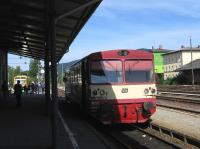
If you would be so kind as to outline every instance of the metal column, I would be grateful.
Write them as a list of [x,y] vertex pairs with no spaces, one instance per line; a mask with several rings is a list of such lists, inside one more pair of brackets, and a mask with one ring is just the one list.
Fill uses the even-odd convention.
[[56,55],[56,51],[55,34],[56,30],[55,21],[55,2],[56,1],[52,0],[50,2],[49,13],[50,11],[50,19],[49,17],[50,23],[50,30],[49,30],[51,41],[50,39],[51,49],[51,73],[52,91],[52,143],[53,149],[56,149],[57,147],[58,140],[57,137],[57,129],[58,111],[58,107],[57,90],[57,68]]
[[50,109],[50,75],[49,71],[50,71],[49,63],[50,59],[49,61],[50,53],[49,55],[51,47],[50,43],[51,43],[50,33],[50,29],[49,24],[50,24],[49,15],[49,0],[46,0],[46,27],[48,29],[47,34],[46,40],[45,55],[45,99],[46,109],[47,115],[49,115]]
[[4,81],[8,82],[8,74],[7,70],[8,64],[8,57],[7,50],[1,49],[0,50],[0,89],[1,87],[1,86]]
[[49,78],[50,80],[49,69],[49,44],[47,44],[47,48],[45,50],[45,100],[47,115],[49,115],[49,111],[50,107],[49,109],[50,101],[50,82]]

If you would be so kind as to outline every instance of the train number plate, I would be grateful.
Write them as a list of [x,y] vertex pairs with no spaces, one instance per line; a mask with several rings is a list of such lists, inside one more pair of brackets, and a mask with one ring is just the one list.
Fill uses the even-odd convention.
[[124,93],[128,93],[128,88],[122,88],[121,92]]

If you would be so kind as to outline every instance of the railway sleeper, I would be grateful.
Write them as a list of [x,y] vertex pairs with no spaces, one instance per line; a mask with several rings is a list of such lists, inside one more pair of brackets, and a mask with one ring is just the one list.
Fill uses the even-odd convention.
[[171,137],[171,139],[172,143],[174,138],[175,138],[183,142],[183,144],[187,144],[200,148],[200,140],[197,139],[187,135],[183,134],[179,132],[177,132],[168,128],[160,126],[156,124],[152,123],[150,123],[150,127],[149,128],[153,130],[159,131],[160,134],[165,134]]

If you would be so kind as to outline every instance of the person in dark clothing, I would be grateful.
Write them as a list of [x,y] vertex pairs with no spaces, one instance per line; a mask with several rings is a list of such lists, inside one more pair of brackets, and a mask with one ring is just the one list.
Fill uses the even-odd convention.
[[28,92],[28,86],[25,84],[23,88],[24,90],[24,92],[27,96]]
[[8,91],[8,85],[6,81],[4,81],[2,85],[2,89],[4,101],[5,100],[7,99]]
[[31,89],[31,93],[34,94],[35,90],[35,86],[34,83],[31,83],[31,87],[30,85]]
[[14,85],[14,92],[16,96],[17,104],[17,106],[21,106],[21,101],[22,89],[22,85],[21,85],[19,80],[18,79],[17,84]]

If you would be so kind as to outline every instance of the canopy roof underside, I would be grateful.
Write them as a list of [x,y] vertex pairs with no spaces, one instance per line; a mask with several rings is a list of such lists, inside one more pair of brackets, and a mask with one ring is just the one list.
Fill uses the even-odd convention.
[[[47,16],[48,5],[47,4],[48,0],[2,0],[0,3],[0,17],[1,21],[0,26],[0,49],[6,49],[9,53],[44,60],[45,58],[46,41],[48,40],[48,14]],[[70,45],[79,32],[98,6],[101,0],[55,0],[55,14],[57,19],[64,14],[68,14],[61,19],[57,21],[56,26],[56,59],[58,62],[67,51]]]

